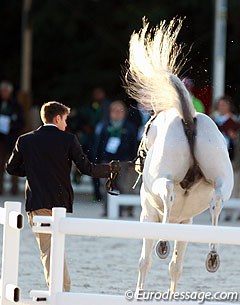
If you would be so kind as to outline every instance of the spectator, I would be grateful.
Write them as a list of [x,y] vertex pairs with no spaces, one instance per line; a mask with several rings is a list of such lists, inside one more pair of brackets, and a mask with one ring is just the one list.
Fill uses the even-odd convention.
[[[97,137],[100,133],[103,125],[109,123],[109,109],[110,101],[111,100],[107,99],[105,90],[101,87],[95,87],[92,91],[92,99],[89,107],[86,108],[84,112],[84,116],[86,123],[84,126],[86,133],[87,137],[86,150],[88,154],[89,159],[93,162],[96,158],[96,146],[94,142],[95,136]],[[102,201],[102,196],[100,190],[100,180],[97,178],[92,178],[92,180],[94,191],[94,199],[98,201]]]
[[[117,158],[117,160],[124,161],[128,161],[134,159],[136,155],[137,146],[136,129],[133,124],[126,119],[127,115],[127,111],[126,106],[122,101],[118,100],[113,102],[110,106],[109,112],[110,116],[110,120],[108,124],[104,124],[99,135],[96,150],[98,163],[107,162],[113,158]],[[133,193],[132,186],[133,186],[136,175],[133,168],[126,163],[121,165],[121,173],[116,180],[116,186],[121,193]],[[103,216],[107,216],[107,202],[105,198],[104,205],[104,211]],[[133,211],[131,207],[127,207],[128,216],[132,216]],[[121,208],[120,213],[120,217],[123,210]]]
[[135,125],[136,129],[136,134],[138,142],[139,144],[141,140],[145,126],[145,125],[150,118],[150,112],[145,110],[142,105],[133,101],[130,106],[130,109],[128,115],[128,120],[132,122]]
[[189,92],[191,96],[193,105],[196,111],[201,113],[205,113],[205,108],[203,103],[200,99],[196,98],[193,92],[194,88],[194,84],[193,80],[187,77],[186,77],[182,79],[182,81]]
[[100,129],[99,125],[103,125],[109,121],[109,116],[108,112],[110,101],[106,98],[106,94],[103,88],[99,87],[93,88],[91,100],[86,106],[81,109],[75,109],[68,119],[69,127],[72,132],[76,133],[81,144],[84,150],[88,155],[91,160],[94,159],[94,155],[91,150],[92,150],[93,141],[95,130],[99,134]]
[[[232,111],[233,106],[231,97],[227,96],[223,96],[218,99],[217,104],[217,110],[212,116],[213,119],[222,133],[225,138],[227,145],[229,153],[229,156],[232,162],[233,166],[234,169],[235,169],[236,154],[235,153],[236,146],[236,142],[238,135],[238,133],[240,126],[237,122],[235,117]],[[230,210],[226,208],[225,221],[230,221],[232,217],[232,215],[231,210]],[[232,194],[236,194],[236,188],[238,187],[236,183],[236,179],[234,179],[235,181],[233,192]],[[234,172],[235,177],[236,175],[236,170],[234,170]],[[240,220],[240,215],[238,217]]]
[[109,110],[110,101],[107,99],[105,90],[101,87],[95,87],[92,92],[92,100],[90,108],[90,120],[91,126],[96,127],[99,122],[101,122],[104,124],[108,123],[109,119],[109,114],[108,110]]
[[237,137],[238,132],[240,125],[237,123],[236,118],[232,112],[232,106],[233,108],[231,97],[227,96],[222,96],[224,97],[219,98],[217,102],[217,109],[216,113],[214,113],[212,117],[213,119],[224,136],[226,141],[231,161],[235,160],[234,159],[234,142]]
[[[3,177],[4,173],[4,169],[5,163],[9,156],[15,144],[15,142],[24,126],[23,115],[22,108],[13,95],[13,87],[11,83],[5,81],[0,83],[0,194],[2,194],[4,190],[3,183],[4,185]],[[11,194],[16,195],[18,192],[18,178],[15,176],[11,176]]]

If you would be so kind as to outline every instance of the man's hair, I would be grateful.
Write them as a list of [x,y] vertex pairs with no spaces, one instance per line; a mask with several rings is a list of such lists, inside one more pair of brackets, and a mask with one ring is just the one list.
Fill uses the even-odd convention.
[[70,112],[70,108],[61,103],[55,101],[51,101],[42,105],[40,113],[43,123],[51,123],[53,120],[57,115],[60,115],[61,117],[66,114],[68,115]]

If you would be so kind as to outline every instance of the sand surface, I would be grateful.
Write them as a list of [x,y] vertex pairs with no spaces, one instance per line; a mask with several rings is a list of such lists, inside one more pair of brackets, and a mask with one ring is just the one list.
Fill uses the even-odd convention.
[[[97,293],[118,294],[123,295],[126,290],[130,289],[134,290],[136,285],[138,270],[138,260],[140,255],[142,240],[88,237],[66,236],[66,252],[72,283],[72,292]],[[207,244],[197,244],[189,243],[185,258],[183,273],[178,287],[178,291],[240,291],[240,263],[239,246],[231,246],[221,245],[219,251],[221,262],[220,268],[217,272],[212,274],[207,272],[205,268],[205,260],[209,249]],[[23,204],[23,211],[25,218],[25,225],[21,233],[19,280],[19,286],[21,289],[23,298],[29,298],[29,290],[38,289],[46,290],[46,285],[44,280],[43,271],[39,257],[39,250],[32,232],[28,224]],[[151,270],[147,277],[146,286],[146,290],[160,291],[163,292],[169,288],[168,264],[171,257],[161,261],[153,254],[153,261]],[[101,218],[102,208],[99,203],[93,203],[90,196],[83,196],[75,195],[74,212],[73,217],[96,218]],[[201,224],[210,224],[210,215],[208,211],[194,219],[194,223]],[[15,197],[5,195],[0,197],[1,207],[5,200],[24,201],[23,195]],[[140,208],[136,207],[134,213],[134,218],[122,218],[129,220],[139,220]],[[220,225],[240,226],[238,221],[224,222],[220,220]],[[0,226],[0,254],[2,250],[2,226]]]

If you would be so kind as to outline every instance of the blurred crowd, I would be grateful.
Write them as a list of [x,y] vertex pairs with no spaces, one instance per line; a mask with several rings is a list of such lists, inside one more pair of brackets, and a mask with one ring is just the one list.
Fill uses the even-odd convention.
[[[12,84],[8,82],[4,81],[0,83],[0,194],[4,193],[4,181],[3,181],[5,169],[5,164],[10,155],[13,148],[18,137],[21,133],[24,127],[24,119],[23,110],[20,104],[17,100],[14,94],[14,89]],[[10,194],[14,195],[18,194],[18,178],[15,176],[11,176],[11,183]]]
[[[128,161],[133,160],[136,156],[137,151],[144,127],[151,115],[133,101],[129,101],[128,105],[123,101],[118,99],[110,101],[107,97],[104,88],[94,88],[92,92],[91,99],[87,106],[73,111],[69,118],[69,122],[68,126],[71,132],[75,133],[83,147],[85,152],[90,160],[95,163],[99,163],[108,162],[114,159],[122,161],[121,169],[121,173],[117,178],[115,184],[120,193],[125,193],[129,194],[138,192],[140,190],[132,188],[137,178],[134,168]],[[104,187],[104,181],[94,178],[92,180],[94,191],[94,200],[102,202],[103,206],[103,216],[107,216],[107,196]],[[119,216],[124,213],[131,217],[133,213],[132,207],[120,207]],[[76,170],[74,177],[75,181],[79,181],[79,174]]]
[[[118,99],[109,100],[103,87],[94,87],[91,93],[91,98],[88,103],[81,107],[72,109],[71,113],[68,120],[68,131],[77,135],[78,139],[89,159],[95,163],[108,162],[112,160],[118,160],[122,161],[122,165],[121,174],[117,177],[116,184],[116,188],[122,193],[139,193],[139,187],[135,189],[132,188],[137,178],[134,168],[128,161],[132,160],[136,157],[138,146],[140,142],[146,122],[150,119],[151,115],[148,111],[144,110],[139,104],[132,100],[125,101]],[[235,176],[235,184],[232,197],[239,198],[240,194],[240,118],[236,115],[231,97],[227,96],[221,96],[215,104],[215,108],[211,113],[207,113],[207,107],[202,100],[195,96],[194,83],[192,79],[186,77],[182,80],[191,95],[192,101],[196,111],[208,114],[213,119],[226,140],[231,161],[233,165]],[[23,133],[26,122],[23,109],[17,98],[12,83],[3,80],[0,84],[0,194],[4,193],[4,165],[12,150],[16,140],[21,133]],[[101,202],[103,206],[103,216],[107,216],[107,195],[104,186],[104,180],[96,179],[92,179],[93,191],[93,200]],[[10,182],[10,193],[14,195],[18,194],[18,178],[13,176]],[[119,216],[125,215],[130,216],[134,214],[131,206],[121,208],[119,212]],[[81,175],[73,168],[73,179],[75,183],[81,183]],[[227,211],[225,218],[229,220],[232,218],[231,211]],[[237,216],[240,221],[240,214]]]

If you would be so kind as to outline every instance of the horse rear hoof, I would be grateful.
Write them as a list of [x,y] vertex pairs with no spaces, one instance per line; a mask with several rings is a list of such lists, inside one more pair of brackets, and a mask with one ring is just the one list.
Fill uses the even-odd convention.
[[168,257],[170,250],[170,243],[168,241],[164,241],[160,240],[156,243],[155,248],[155,253],[158,258],[162,259],[166,259]]
[[206,262],[206,267],[207,271],[212,273],[216,272],[219,269],[220,265],[220,258],[216,251],[210,251],[207,257]]

